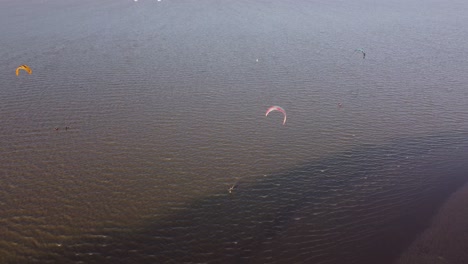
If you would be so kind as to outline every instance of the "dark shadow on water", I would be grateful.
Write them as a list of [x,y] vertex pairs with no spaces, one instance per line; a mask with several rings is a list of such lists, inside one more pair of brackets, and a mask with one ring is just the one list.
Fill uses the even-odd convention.
[[[102,230],[97,233],[108,236],[106,240],[76,241],[82,245],[79,249],[65,246],[54,260],[61,262],[75,261],[85,263],[335,263],[383,264],[390,263],[429,225],[432,216],[444,200],[468,179],[468,138],[466,134],[450,134],[398,140],[380,145],[365,145],[322,160],[313,162],[249,182],[240,182],[238,187],[231,195],[226,190],[192,202],[185,208],[175,210],[166,218],[149,219],[146,226],[117,231]],[[84,252],[93,252],[93,254],[77,254]]]

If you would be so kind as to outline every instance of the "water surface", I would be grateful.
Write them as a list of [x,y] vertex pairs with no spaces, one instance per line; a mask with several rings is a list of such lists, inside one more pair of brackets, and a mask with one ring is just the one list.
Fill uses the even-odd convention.
[[[1,151],[0,162],[0,259],[5,262],[84,262],[251,263],[311,262],[316,263],[384,263],[392,260],[425,227],[437,206],[466,180],[468,78],[466,2],[460,1],[333,1],[254,1],[87,1],[1,1],[0,78]],[[282,127],[282,116],[276,112],[264,117],[267,107],[280,104],[288,113],[288,122]],[[15,76],[14,69],[21,64],[30,65],[34,74]],[[240,187],[230,196],[226,190],[237,181]],[[359,47],[367,51],[366,60],[353,51]]]

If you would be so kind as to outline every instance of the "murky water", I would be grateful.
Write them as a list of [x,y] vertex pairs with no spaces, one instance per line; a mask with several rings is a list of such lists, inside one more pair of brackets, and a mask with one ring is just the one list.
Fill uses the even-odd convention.
[[[0,260],[7,263],[51,262],[102,263],[390,263],[426,225],[441,202],[467,180],[468,134],[468,89],[467,3],[463,1],[332,1],[206,1],[83,1],[0,1],[0,80],[0,150]],[[275,112],[265,117],[267,107],[280,104],[288,112],[288,121],[283,127],[281,114]],[[14,69],[22,64],[30,65],[34,74],[15,76]],[[366,50],[366,59],[353,51],[358,47]],[[231,195],[226,190],[235,183],[239,185]]]

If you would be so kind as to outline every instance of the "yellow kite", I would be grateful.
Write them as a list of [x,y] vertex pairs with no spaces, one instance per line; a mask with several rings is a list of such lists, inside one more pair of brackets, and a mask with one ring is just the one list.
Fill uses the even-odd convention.
[[27,74],[32,74],[32,71],[30,67],[26,65],[22,65],[17,68],[16,69],[16,76],[19,76],[19,71],[21,70],[25,70],[25,71],[29,73]]

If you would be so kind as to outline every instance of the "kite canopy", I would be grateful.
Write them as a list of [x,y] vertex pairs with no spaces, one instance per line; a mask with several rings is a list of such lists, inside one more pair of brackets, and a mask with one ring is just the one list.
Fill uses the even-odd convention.
[[366,55],[366,54],[364,50],[362,49],[357,49],[353,52],[358,52],[362,53],[363,57],[364,60]]
[[22,65],[17,68],[16,69],[16,76],[20,76],[19,75],[20,70],[24,70],[25,71],[29,73],[27,74],[32,74],[32,71],[30,67],[26,65]]
[[287,117],[286,112],[282,107],[278,106],[271,106],[273,107],[268,108],[265,116],[268,116],[269,113],[273,111],[278,111],[282,113],[283,113],[284,116],[283,125],[285,124],[286,120]]

